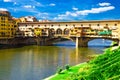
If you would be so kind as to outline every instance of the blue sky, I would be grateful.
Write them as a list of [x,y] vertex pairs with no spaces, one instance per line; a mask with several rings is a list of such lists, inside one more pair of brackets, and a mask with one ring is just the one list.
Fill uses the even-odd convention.
[[19,18],[25,16],[35,16],[37,19],[42,20],[46,19],[48,20],[61,21],[65,21],[82,20],[107,20],[120,19],[120,0],[0,0],[0,10],[8,10],[11,14],[13,16],[17,18]]

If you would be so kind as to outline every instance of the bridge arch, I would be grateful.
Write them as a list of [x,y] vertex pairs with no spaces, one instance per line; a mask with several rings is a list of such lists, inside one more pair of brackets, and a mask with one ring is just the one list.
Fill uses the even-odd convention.
[[77,37],[79,38],[75,37],[70,38],[75,42],[76,42],[76,47],[80,46],[81,47],[87,47],[88,46],[88,42],[93,40],[96,39],[104,39],[113,41],[117,42],[116,43],[117,46],[119,44],[119,40],[118,39],[114,39],[109,37],[110,38],[105,37],[107,38],[103,37],[104,38],[99,38],[95,37],[97,38],[89,37]]
[[[106,38],[108,37],[104,38],[91,38],[87,40],[87,46],[88,44],[88,43],[94,40],[101,39],[99,40],[105,39],[103,40],[108,40],[112,42],[113,41],[117,43],[117,46],[119,44],[119,40],[118,39]],[[101,41],[100,40],[100,42],[101,42]],[[102,45],[102,44],[101,43],[101,45]]]
[[64,35],[69,35],[70,29],[66,28],[64,30]]
[[62,29],[58,28],[56,31],[57,36],[58,35],[62,35]]
[[56,29],[52,28],[50,29],[49,30],[49,36],[53,36],[55,34],[55,30]]

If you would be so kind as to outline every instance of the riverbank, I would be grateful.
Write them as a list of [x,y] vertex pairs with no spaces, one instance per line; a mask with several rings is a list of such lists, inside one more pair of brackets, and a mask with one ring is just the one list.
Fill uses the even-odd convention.
[[116,46],[118,47],[112,47],[105,50],[104,54],[99,55],[99,56],[92,60],[87,63],[83,64],[85,65],[79,64],[79,66],[75,72],[74,71],[75,67],[76,66],[72,67],[71,68],[73,72],[74,73],[72,73],[68,71],[62,72],[65,74],[57,74],[53,76],[46,79],[44,80],[82,80],[80,79],[85,80],[89,80],[87,79],[92,80],[112,80],[116,79],[116,80],[120,79],[120,73],[119,75],[120,71],[120,47]]
[[86,62],[80,64],[70,67],[70,69],[68,70],[64,70],[59,74],[57,73],[49,77],[44,79],[45,80],[55,80],[60,79],[60,78],[64,80],[65,78],[66,80],[66,76],[67,77],[71,74],[76,73],[79,69],[80,68],[87,64]]

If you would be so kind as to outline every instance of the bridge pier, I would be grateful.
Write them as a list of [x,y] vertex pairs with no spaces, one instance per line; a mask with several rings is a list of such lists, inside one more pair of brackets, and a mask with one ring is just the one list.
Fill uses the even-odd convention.
[[78,37],[76,37],[76,48],[78,48],[79,40],[78,42]]
[[81,47],[88,47],[88,44],[89,38],[85,38],[77,37],[76,38],[74,41],[76,42],[76,48]]

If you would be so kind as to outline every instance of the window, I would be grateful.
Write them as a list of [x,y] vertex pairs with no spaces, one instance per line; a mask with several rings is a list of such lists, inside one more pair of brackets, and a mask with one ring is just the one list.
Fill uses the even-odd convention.
[[45,27],[47,26],[45,25],[44,25]]
[[73,27],[75,27],[75,24],[73,24]]
[[27,28],[27,25],[26,26]]
[[66,26],[68,26],[67,23]]
[[97,24],[97,26],[100,26],[100,24]]
[[117,26],[117,24],[114,24],[114,26]]
[[83,24],[80,25],[83,26]]
[[53,27],[53,25],[50,26]]
[[108,26],[108,24],[105,25]]
[[89,24],[89,27],[91,27],[91,24]]
[[3,20],[3,17],[1,17],[1,20]]

